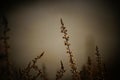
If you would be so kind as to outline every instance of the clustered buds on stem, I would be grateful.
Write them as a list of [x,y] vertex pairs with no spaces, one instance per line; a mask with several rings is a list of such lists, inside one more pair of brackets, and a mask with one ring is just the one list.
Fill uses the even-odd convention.
[[[21,70],[22,69],[19,70],[20,76],[21,79],[26,80],[35,80],[40,76],[42,79],[43,75],[41,69],[40,70],[36,64],[38,59],[39,59],[44,55],[44,51],[43,54],[42,52],[40,56],[38,56],[31,61],[33,62],[29,62],[29,63],[25,69]],[[36,71],[37,72],[39,72],[34,76],[30,75],[30,72],[32,69]]]
[[65,72],[64,66],[61,60],[60,62],[61,64],[61,68],[58,72],[57,70],[56,76],[56,80],[61,80]]
[[77,72],[77,67],[75,61],[74,61],[72,52],[70,48],[69,37],[69,35],[68,35],[66,27],[65,27],[63,22],[62,19],[60,19],[62,27],[61,25],[61,33],[65,34],[64,35],[62,38],[66,41],[64,41],[64,46],[65,44],[67,51],[65,52],[69,54],[69,59],[72,75],[73,73],[72,77],[73,75],[73,80],[80,80],[80,76],[78,70]]

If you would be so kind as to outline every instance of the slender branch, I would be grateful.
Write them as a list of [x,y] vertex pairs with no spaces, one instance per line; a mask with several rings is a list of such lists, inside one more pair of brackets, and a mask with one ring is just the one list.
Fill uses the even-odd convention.
[[73,80],[80,80],[79,70],[78,72],[77,69],[77,68],[75,60],[73,58],[73,54],[70,48],[69,37],[69,35],[68,35],[66,27],[65,27],[62,19],[60,19],[61,25],[61,33],[63,33],[64,34],[62,38],[64,39],[64,44],[66,47],[67,52],[65,52],[69,54],[69,59],[72,75],[73,73],[72,77],[73,75]]

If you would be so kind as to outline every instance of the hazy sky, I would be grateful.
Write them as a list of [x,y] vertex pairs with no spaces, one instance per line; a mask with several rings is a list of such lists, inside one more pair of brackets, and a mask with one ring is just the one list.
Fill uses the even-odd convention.
[[48,73],[53,76],[51,77],[52,79],[54,74],[55,76],[56,71],[60,66],[60,65],[59,61],[62,60],[65,65],[67,69],[69,65],[68,60],[68,55],[67,55],[65,50],[64,41],[62,38],[63,34],[60,31],[61,24],[60,23],[60,18],[62,18],[64,23],[68,30],[70,37],[71,48],[76,59],[79,70],[85,63],[88,55],[93,55],[94,51],[95,45],[99,45],[100,51],[103,57],[104,61],[110,65],[112,65],[111,61],[116,57],[116,53],[115,55],[114,52],[118,53],[120,43],[119,42],[119,34],[118,36],[119,29],[116,21],[116,17],[115,14],[110,7],[102,2],[92,2],[72,1],[50,1],[52,2],[46,1],[37,1],[39,2],[29,3],[31,4],[25,3],[14,6],[13,5],[9,11],[8,10],[7,16],[9,24],[9,26],[11,29],[10,35],[11,37],[10,41],[11,47],[11,54],[10,56],[16,65],[17,66],[25,66],[32,59],[44,51],[46,53],[45,54],[39,62],[40,65],[44,63],[47,66],[48,72],[53,72],[53,74]]

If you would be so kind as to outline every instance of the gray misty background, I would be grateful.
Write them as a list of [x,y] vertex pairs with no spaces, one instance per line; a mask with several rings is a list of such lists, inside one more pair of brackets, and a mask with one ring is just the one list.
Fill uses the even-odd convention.
[[[8,25],[11,29],[10,36],[11,37],[10,42],[11,47],[10,54],[10,59],[12,60],[16,67],[22,67],[26,66],[28,62],[38,55],[44,51],[45,51],[45,54],[39,62],[38,64],[40,67],[43,63],[44,64],[46,65],[48,74],[51,79],[55,77],[56,71],[60,66],[59,61],[62,60],[65,66],[65,68],[69,69],[68,56],[66,53],[65,48],[62,37],[63,36],[60,32],[60,28],[61,26],[60,22],[60,18],[62,18],[64,23],[68,30],[69,36],[70,34],[71,49],[72,49],[78,65],[80,70],[85,63],[86,63],[87,57],[89,55],[94,57],[95,47],[98,44],[103,60],[106,64],[110,73],[115,73],[117,67],[119,63],[118,58],[120,51],[119,31],[118,22],[117,4],[111,2],[105,1],[73,1],[75,0],[67,1],[69,0],[61,1],[56,1],[58,0],[53,1],[47,0],[49,1],[12,1],[12,0],[7,3],[5,2],[2,9],[3,9],[4,14],[6,14],[8,21]],[[71,75],[68,73],[66,73],[66,75]]]

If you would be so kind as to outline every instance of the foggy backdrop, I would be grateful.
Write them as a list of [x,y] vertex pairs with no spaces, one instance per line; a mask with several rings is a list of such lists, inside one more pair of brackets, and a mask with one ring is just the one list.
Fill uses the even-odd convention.
[[[60,60],[62,60],[64,64],[66,69],[69,69],[68,56],[66,53],[66,50],[64,45],[64,41],[62,38],[63,35],[60,31],[61,24],[60,23],[60,18],[62,18],[64,23],[68,30],[68,35],[69,33],[70,37],[71,48],[76,59],[77,65],[79,66],[79,70],[86,63],[87,57],[88,55],[93,56],[95,51],[95,46],[98,45],[103,61],[108,65],[106,65],[111,71],[116,68],[117,64],[118,56],[120,51],[119,32],[117,11],[115,13],[114,8],[114,4],[109,3],[101,1],[88,1],[85,2],[81,1],[58,1],[54,0],[56,1],[25,1],[27,2],[21,1],[17,2],[13,1],[13,3],[8,3],[9,5],[5,7],[5,12],[3,7],[3,10],[7,16],[8,21],[8,25],[11,29],[10,36],[11,37],[10,42],[11,49],[10,50],[10,58],[16,66],[17,67],[25,67],[28,63],[31,60],[38,55],[44,51],[46,53],[45,54],[41,59],[38,64],[40,67],[43,63],[44,64],[46,65],[48,74],[50,78],[55,78],[56,71],[60,66]],[[71,75],[67,73],[66,75]]]

